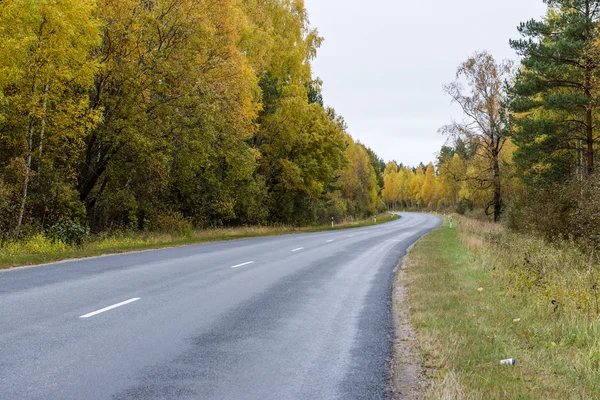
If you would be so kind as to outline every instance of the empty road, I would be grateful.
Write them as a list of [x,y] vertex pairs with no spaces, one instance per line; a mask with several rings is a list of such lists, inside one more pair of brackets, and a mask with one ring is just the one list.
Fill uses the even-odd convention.
[[0,271],[0,399],[370,399],[383,399],[386,388],[393,330],[390,310],[393,270],[413,242],[441,223],[441,219],[430,215],[403,213],[400,220],[382,225],[345,230],[221,242],[72,261],[36,267]]

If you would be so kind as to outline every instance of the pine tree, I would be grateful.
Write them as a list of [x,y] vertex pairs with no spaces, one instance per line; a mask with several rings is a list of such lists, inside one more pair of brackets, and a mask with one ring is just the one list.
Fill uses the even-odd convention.
[[524,60],[512,92],[511,110],[516,113],[514,138],[520,149],[516,156],[517,162],[526,175],[541,176],[551,180],[561,179],[573,171],[574,165],[578,165],[578,176],[583,179],[584,160],[588,175],[594,171],[594,149],[597,139],[594,116],[599,104],[598,89],[598,69],[597,56],[598,24],[600,20],[600,1],[586,0],[547,0],[548,10],[546,18],[541,21],[532,20],[521,24],[519,30],[524,39],[510,41],[511,45]]

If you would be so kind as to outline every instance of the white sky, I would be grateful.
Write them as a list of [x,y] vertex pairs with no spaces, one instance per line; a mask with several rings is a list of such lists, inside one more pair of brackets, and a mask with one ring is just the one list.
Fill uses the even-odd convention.
[[312,26],[317,28],[325,40],[313,65],[313,73],[324,81],[323,94],[326,105],[331,106],[344,116],[353,137],[375,150],[385,161],[394,159],[410,166],[431,161],[447,139],[437,132],[441,126],[462,118],[458,109],[442,91],[442,86],[454,80],[456,70],[459,64],[476,51],[487,50],[498,59],[518,59],[507,41],[519,38],[517,27],[520,22],[544,16],[546,7],[542,0],[369,0],[305,0]]

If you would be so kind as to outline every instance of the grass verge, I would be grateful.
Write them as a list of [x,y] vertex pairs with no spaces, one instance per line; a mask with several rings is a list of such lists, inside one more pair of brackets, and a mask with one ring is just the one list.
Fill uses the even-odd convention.
[[[519,243],[497,242],[482,239],[476,232],[487,228],[461,219],[458,229],[450,229],[447,224],[427,235],[415,245],[406,260],[407,266],[410,319],[417,332],[417,342],[423,356],[425,370],[433,382],[423,397],[429,399],[600,399],[600,324],[596,316],[590,318],[575,309],[562,309],[550,301],[538,301],[539,297],[522,285],[517,285],[509,263],[516,258],[531,257],[530,249]],[[500,365],[500,359],[516,358],[515,366]],[[560,251],[544,244],[544,254]],[[537,283],[534,287],[552,287],[546,283]],[[460,230],[463,223],[473,225],[468,229]]]
[[135,232],[115,234],[111,236],[88,241],[82,246],[69,246],[61,242],[52,242],[43,235],[37,235],[23,242],[8,243],[0,248],[0,270],[20,266],[34,265],[64,260],[135,251],[156,249],[217,241],[290,234],[336,230],[363,227],[386,223],[401,218],[397,215],[387,214],[378,217],[376,223],[373,219],[339,223],[333,229],[329,226],[295,227],[246,227],[200,230],[183,233],[141,233]]

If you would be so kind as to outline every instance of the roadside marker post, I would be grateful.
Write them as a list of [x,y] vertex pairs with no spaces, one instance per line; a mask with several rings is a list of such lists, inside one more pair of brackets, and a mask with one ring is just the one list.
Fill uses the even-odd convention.
[[331,226],[333,229],[334,225],[334,217],[331,217]]
[[450,229],[452,229],[453,223],[453,217],[451,216],[449,217]]

